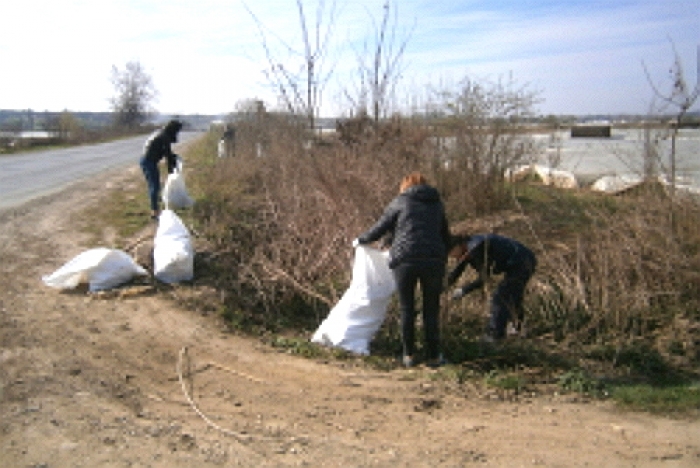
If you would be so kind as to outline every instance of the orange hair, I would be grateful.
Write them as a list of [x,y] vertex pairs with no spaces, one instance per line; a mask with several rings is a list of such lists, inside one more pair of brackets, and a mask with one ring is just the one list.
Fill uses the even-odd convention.
[[400,184],[400,193],[402,193],[409,188],[416,185],[422,185],[427,184],[426,178],[419,172],[414,172],[409,174],[403,178]]

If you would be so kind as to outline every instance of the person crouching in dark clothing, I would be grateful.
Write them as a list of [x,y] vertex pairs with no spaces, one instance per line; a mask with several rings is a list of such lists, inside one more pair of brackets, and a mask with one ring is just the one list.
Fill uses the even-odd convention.
[[167,169],[169,174],[175,171],[178,157],[172,150],[171,145],[177,142],[178,134],[182,127],[182,123],[177,120],[171,120],[161,129],[153,133],[147,140],[144,146],[144,151],[140,160],[140,164],[148,186],[148,189],[152,219],[157,219],[159,212],[159,201],[161,185],[158,164],[163,157],[167,158]]
[[523,299],[525,289],[536,268],[537,262],[535,254],[527,247],[516,240],[494,234],[467,235],[453,236],[450,249],[450,256],[458,260],[458,263],[448,276],[448,286],[452,286],[462,274],[469,264],[478,274],[478,278],[453,291],[452,298],[456,300],[485,285],[485,281],[492,274],[504,274],[503,278],[497,286],[491,298],[490,314],[485,339],[489,341],[496,341],[505,337],[507,321],[516,319],[519,327],[522,323],[524,314]]

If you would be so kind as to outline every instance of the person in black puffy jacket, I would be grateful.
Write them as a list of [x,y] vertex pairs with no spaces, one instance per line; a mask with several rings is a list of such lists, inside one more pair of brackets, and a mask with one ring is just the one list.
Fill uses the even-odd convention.
[[517,319],[518,326],[522,325],[524,312],[522,303],[526,285],[534,273],[537,263],[536,256],[528,247],[513,239],[494,234],[469,235],[453,236],[449,256],[458,259],[458,263],[448,276],[448,286],[452,286],[469,265],[479,274],[476,279],[454,290],[452,298],[456,300],[485,285],[485,280],[492,274],[504,274],[503,278],[498,285],[492,295],[489,320],[487,324],[485,340],[496,341],[504,338],[508,320]]
[[415,364],[415,323],[416,313],[415,302],[416,286],[420,284],[422,295],[422,312],[425,337],[427,365],[436,367],[444,363],[440,350],[439,321],[440,297],[443,285],[450,235],[444,208],[439,192],[428,184],[422,174],[415,172],[404,177],[400,185],[400,194],[389,203],[380,219],[368,230],[353,242],[353,246],[372,243],[386,235],[390,243],[389,264],[396,282],[401,316],[403,363],[407,368]]
[[177,120],[170,120],[163,128],[153,133],[147,140],[144,146],[144,152],[140,160],[140,165],[144,174],[148,187],[152,219],[157,219],[159,212],[159,201],[161,185],[158,164],[164,157],[167,159],[167,169],[169,174],[175,170],[178,156],[172,150],[171,145],[177,142],[178,134],[182,127],[182,123]]

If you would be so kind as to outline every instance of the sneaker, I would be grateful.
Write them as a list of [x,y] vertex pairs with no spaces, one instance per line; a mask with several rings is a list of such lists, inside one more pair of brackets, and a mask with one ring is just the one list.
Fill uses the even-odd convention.
[[511,336],[518,336],[519,334],[519,330],[512,322],[508,324],[506,332],[506,335],[510,337]]

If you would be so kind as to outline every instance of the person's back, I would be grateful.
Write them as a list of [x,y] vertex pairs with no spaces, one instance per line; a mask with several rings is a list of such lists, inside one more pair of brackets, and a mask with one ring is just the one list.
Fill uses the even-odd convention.
[[486,260],[489,270],[495,274],[499,274],[511,270],[519,264],[521,260],[528,259],[535,256],[530,249],[517,240],[496,234],[472,235],[467,242],[467,246],[472,266],[479,271]]
[[429,185],[416,185],[407,189],[395,199],[398,216],[391,249],[391,263],[395,264],[405,260],[422,261],[435,261],[444,262],[446,258],[447,248],[445,216],[443,205],[437,190]]
[[440,351],[439,324],[439,308],[448,247],[450,239],[449,230],[442,202],[437,190],[426,183],[422,174],[416,172],[408,175],[401,182],[398,196],[389,203],[380,219],[367,231],[354,241],[353,245],[367,244],[378,240],[385,235],[390,235],[389,267],[392,271],[397,287],[401,320],[404,365],[408,367],[415,365],[415,296],[416,288],[420,283],[423,299],[423,323],[425,335],[427,363],[432,366],[440,366],[443,362]]

